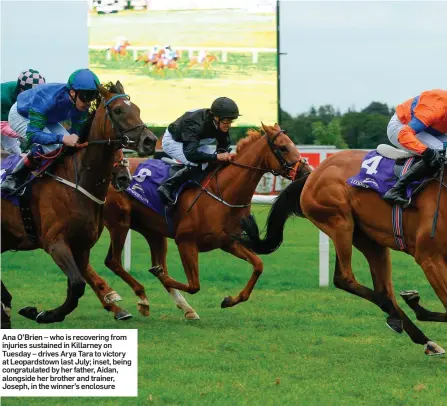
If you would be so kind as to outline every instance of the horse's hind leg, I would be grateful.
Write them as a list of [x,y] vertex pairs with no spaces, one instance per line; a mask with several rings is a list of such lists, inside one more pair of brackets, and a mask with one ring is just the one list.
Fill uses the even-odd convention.
[[225,297],[220,306],[223,308],[231,307],[248,300],[259,278],[263,271],[263,263],[259,257],[258,257],[249,250],[243,246],[236,243],[234,243],[227,247],[222,247],[223,250],[234,255],[239,258],[249,262],[253,267],[253,271],[251,276],[247,284],[241,292],[235,297],[230,297],[232,296]]
[[11,329],[11,308],[12,296],[7,289],[2,280],[1,282],[1,329]]
[[116,291],[112,290],[105,280],[99,276],[89,263],[87,269],[84,275],[87,282],[95,293],[100,301],[103,307],[107,311],[113,311],[115,320],[127,320],[133,316],[125,310],[120,308],[115,303],[121,299],[121,298]]
[[[443,349],[429,339],[408,317],[398,305],[394,293],[391,275],[391,262],[389,249],[380,245],[370,238],[364,233],[357,229],[354,235],[353,243],[363,254],[367,260],[369,265],[374,286],[374,291],[378,294],[386,298],[385,300],[391,300],[393,308],[393,312],[386,312],[390,315],[387,320],[387,323],[394,331],[401,332],[400,327],[402,319],[403,328],[414,342],[425,346],[427,354],[431,355],[444,353]],[[400,319],[396,319],[394,308],[398,313]],[[379,304],[383,311],[387,307]],[[384,299],[380,300],[383,304]]]
[[189,284],[185,284],[178,281],[166,274],[159,265],[148,270],[157,277],[166,289],[171,288],[177,289],[192,294],[197,293],[200,289],[199,271],[198,262],[198,250],[197,245],[193,242],[181,242],[177,243],[183,266],[185,274]]
[[[148,232],[143,234],[150,248],[152,265],[153,269],[161,265],[164,275],[168,275],[166,259],[167,253],[167,239],[163,235]],[[165,287],[178,308],[182,310],[186,319],[191,320],[196,320],[200,319],[199,315],[196,312],[188,303],[184,297],[175,288]]]
[[110,233],[111,241],[106,259],[105,260],[105,265],[117,275],[126,283],[129,285],[139,299],[137,305],[138,312],[144,316],[149,316],[150,312],[150,307],[148,299],[146,295],[144,286],[131,276],[131,274],[125,270],[122,264],[122,254],[129,229],[129,225],[126,221],[125,224],[120,223],[107,225]]

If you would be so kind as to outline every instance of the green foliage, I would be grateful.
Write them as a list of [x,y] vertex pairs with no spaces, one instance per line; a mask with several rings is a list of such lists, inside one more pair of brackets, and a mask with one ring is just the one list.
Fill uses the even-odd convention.
[[334,145],[338,148],[370,149],[375,147],[381,143],[389,143],[386,131],[387,125],[390,118],[394,113],[394,108],[389,108],[386,104],[378,102],[373,102],[360,112],[353,110],[349,110],[343,114],[331,105],[326,105],[318,107],[311,106],[308,112],[299,114],[295,117],[282,110],[280,112],[280,123],[282,127],[288,130],[289,135],[296,144]]

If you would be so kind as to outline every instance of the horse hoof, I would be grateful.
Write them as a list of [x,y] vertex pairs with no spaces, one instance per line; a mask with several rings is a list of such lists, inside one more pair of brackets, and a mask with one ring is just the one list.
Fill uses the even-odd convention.
[[233,306],[232,299],[231,297],[225,297],[221,303],[221,308],[226,308],[231,307]]
[[151,273],[158,278],[163,272],[163,267],[159,265],[158,265],[149,269],[150,274]]
[[433,341],[429,341],[425,344],[424,345],[424,351],[426,355],[431,356],[443,355],[445,354],[445,350]]
[[35,321],[40,324],[48,324],[57,322],[61,322],[66,318],[63,315],[55,316],[55,313],[51,311],[43,311],[38,314],[37,315]]
[[200,316],[194,311],[191,312],[191,311],[184,314],[185,318],[185,319],[190,320],[200,320]]
[[33,307],[28,306],[21,308],[18,312],[18,314],[22,316],[31,320],[35,321],[38,314],[39,314],[36,307]]
[[400,292],[400,296],[407,302],[415,300],[419,301],[420,297],[418,291],[416,290],[408,290]]
[[147,317],[150,315],[150,306],[148,300],[139,300],[137,306],[137,308],[139,312],[142,316]]
[[403,325],[402,320],[390,317],[388,317],[386,322],[387,326],[397,333],[401,334],[403,331]]
[[121,310],[114,316],[115,320],[119,321],[131,319],[133,316],[131,314],[124,310]]

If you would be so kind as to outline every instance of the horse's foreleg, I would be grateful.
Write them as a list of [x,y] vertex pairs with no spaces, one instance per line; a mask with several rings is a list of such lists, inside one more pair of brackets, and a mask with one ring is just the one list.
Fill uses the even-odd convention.
[[[415,259],[422,268],[430,284],[438,297],[447,311],[447,259],[442,254],[444,248],[434,245],[427,236],[426,239],[420,239],[417,244],[417,249],[415,253]],[[418,320],[422,321],[447,322],[447,312],[442,313],[430,311],[426,309],[419,304],[420,297],[418,291],[405,291],[400,294],[406,302],[414,311]]]
[[166,274],[161,266],[155,266],[149,270],[153,275],[157,277],[166,289],[173,288],[192,294],[197,293],[200,289],[198,258],[198,247],[192,242],[182,242],[178,243],[178,247],[188,284],[181,283]]
[[[40,323],[50,323],[63,321],[66,315],[70,313],[77,307],[79,299],[83,296],[86,284],[83,278],[69,246],[61,239],[55,242],[48,247],[47,251],[62,271],[67,275],[68,279],[67,297],[64,303],[59,307],[53,310],[45,311],[39,313],[35,308],[27,308],[21,309],[20,314],[33,319]],[[87,254],[87,264],[88,262],[88,252]]]
[[[166,262],[167,248],[167,239],[162,235],[148,232],[144,234],[145,239],[150,247],[151,255],[152,267],[161,266],[165,274],[168,275],[168,271]],[[165,287],[178,308],[182,310],[184,313],[185,318],[191,320],[200,319],[199,315],[196,312],[188,303],[184,297],[174,288]]]
[[246,261],[252,264],[253,268],[252,274],[247,284],[241,292],[237,296],[233,297],[231,296],[225,297],[221,304],[221,308],[231,307],[248,300],[259,278],[263,271],[263,263],[261,259],[252,252],[243,246],[234,242],[230,246],[221,248],[225,251],[232,254],[237,257]]
[[115,304],[117,301],[121,300],[121,298],[116,291],[112,290],[105,280],[99,276],[89,263],[87,269],[84,275],[87,282],[95,293],[100,301],[103,307],[107,311],[113,311],[115,320],[127,320],[133,316],[125,310],[122,309]]
[[1,329],[11,329],[11,320],[12,296],[7,289],[2,280],[1,282]]
[[125,270],[122,264],[122,254],[129,229],[129,223],[125,221],[118,224],[107,224],[110,233],[111,241],[108,253],[104,264],[117,275],[126,283],[129,285],[139,299],[137,305],[138,312],[144,316],[149,316],[150,312],[150,307],[148,299],[146,295],[144,286],[137,281],[130,273]]

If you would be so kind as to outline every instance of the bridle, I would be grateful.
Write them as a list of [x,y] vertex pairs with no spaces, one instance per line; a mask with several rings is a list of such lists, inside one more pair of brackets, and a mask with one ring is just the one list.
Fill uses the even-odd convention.
[[104,119],[104,127],[107,117],[108,117],[111,123],[113,129],[118,136],[114,139],[98,140],[88,141],[84,143],[75,146],[79,148],[83,148],[92,145],[104,144],[109,145],[114,144],[118,144],[116,149],[128,147],[130,145],[135,143],[135,141],[130,140],[126,134],[135,130],[140,129],[140,135],[148,127],[143,123],[139,124],[136,126],[126,129],[119,128],[118,124],[113,117],[113,113],[110,109],[111,102],[119,98],[126,98],[130,101],[130,97],[126,94],[116,94],[107,101],[104,99],[105,114]]
[[286,130],[279,130],[271,139],[267,135],[267,141],[270,148],[273,153],[280,164],[283,170],[279,172],[274,170],[261,168],[243,164],[231,161],[230,164],[243,168],[263,171],[267,173],[271,173],[275,176],[282,176],[290,180],[294,180],[296,177],[302,173],[304,169],[307,162],[304,158],[301,157],[296,161],[289,163],[285,160],[279,148],[275,143],[276,138],[281,134],[286,134]]

